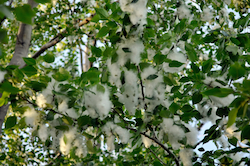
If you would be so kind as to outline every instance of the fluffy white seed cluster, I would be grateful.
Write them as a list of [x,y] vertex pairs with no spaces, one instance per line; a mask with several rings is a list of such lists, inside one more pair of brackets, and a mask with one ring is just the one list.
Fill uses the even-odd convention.
[[5,71],[1,71],[0,69],[0,84],[4,79],[4,77],[7,72]]
[[63,134],[60,139],[60,152],[61,150],[62,154],[67,155],[69,154],[72,147],[76,147],[76,155],[80,157],[82,157],[86,156],[87,153],[84,140],[81,136],[78,135],[77,132],[76,128],[71,128],[71,129]]
[[108,150],[110,151],[114,150],[114,144],[115,136],[116,134],[119,138],[119,141],[124,144],[127,144],[129,142],[130,136],[130,132],[128,130],[121,127],[117,125],[112,122],[108,122],[102,127],[104,128],[102,128],[107,137],[107,142]]
[[169,118],[163,118],[163,123],[162,121],[161,126],[165,134],[166,133],[168,136],[169,142],[171,143],[172,147],[172,148],[176,150],[180,148],[180,143],[178,141],[183,139],[185,137],[185,133],[182,128],[174,124],[174,123],[173,119]]
[[140,55],[144,50],[144,46],[142,42],[142,41],[137,38],[130,38],[125,40],[124,40],[120,43],[117,44],[118,48],[117,52],[118,56],[118,61],[116,63],[120,66],[124,66],[125,63],[129,60],[133,63],[137,65],[139,64],[140,60]]
[[173,51],[170,52],[167,56],[167,58],[173,61],[177,61],[183,63],[185,63],[179,67],[171,67],[170,68],[169,63],[164,62],[163,65],[163,70],[166,72],[173,73],[180,72],[184,67],[187,60],[186,56],[183,54],[177,51],[175,47],[173,50]]
[[113,85],[114,85],[119,88],[120,88],[122,84],[121,83],[120,76],[121,78],[121,73],[119,65],[116,63],[111,63],[111,58],[107,60],[107,66],[109,70],[110,74],[109,78],[109,82]]
[[177,10],[178,18],[180,19],[187,18],[191,18],[192,16],[190,10],[186,5],[182,4]]
[[[74,119],[78,118],[78,116],[75,110],[76,109],[70,108],[68,107],[67,100],[61,100],[63,101],[59,104],[58,105],[58,110],[59,112],[72,118],[76,118]],[[58,115],[56,116],[60,116],[62,115]]]
[[125,105],[125,107],[131,115],[133,115],[135,114],[135,110],[138,104],[138,90],[137,81],[138,79],[136,73],[133,72],[125,69],[125,74],[124,72],[125,80],[125,84],[123,86],[123,91],[122,93],[118,93],[116,94],[119,98],[119,102],[124,103]]
[[192,149],[181,149],[179,153],[181,161],[182,161],[183,165],[184,166],[192,166],[192,159],[193,153]]
[[28,108],[25,112],[23,116],[25,117],[25,120],[26,124],[34,128],[36,128],[40,121],[40,114],[36,111],[35,110],[32,106]]
[[[143,142],[146,148],[149,148],[152,144],[152,140],[143,135],[141,135],[142,142]],[[150,131],[147,131],[146,134],[150,136]]]
[[48,132],[47,128],[45,124],[41,125],[40,124],[38,131],[38,137],[44,142],[47,140],[48,136]]
[[203,11],[201,15],[201,20],[204,21],[209,22],[214,18],[213,14],[214,14],[210,8],[209,7],[205,7],[204,9],[203,7]]
[[[208,97],[213,101],[213,105],[219,107],[225,107],[230,105],[235,98],[233,94],[231,94],[225,97],[221,97],[211,96]],[[228,88],[227,87],[229,86],[225,86],[220,83],[221,82],[215,81],[218,80],[223,81],[225,80],[224,76],[219,77],[215,78],[206,76],[205,80],[203,80],[204,84],[208,85],[212,87]]]
[[106,86],[102,86],[105,88],[105,92],[99,91],[98,92],[97,85],[94,86],[89,89],[89,91],[84,91],[84,104],[88,112],[88,115],[92,118],[99,118],[102,120],[108,116],[106,115],[108,115],[112,105],[111,101],[109,99],[109,91],[107,87]]
[[147,0],[140,0],[135,3],[131,3],[131,0],[121,0],[119,1],[121,6],[122,11],[127,12],[129,12],[130,15],[129,16],[132,23],[133,24],[146,24],[147,8],[146,9]]

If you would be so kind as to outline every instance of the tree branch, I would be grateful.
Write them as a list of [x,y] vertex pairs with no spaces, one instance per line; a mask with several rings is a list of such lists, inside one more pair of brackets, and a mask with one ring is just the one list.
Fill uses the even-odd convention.
[[151,153],[162,163],[160,164],[167,166],[167,164],[162,161],[157,155],[151,148],[148,148]]
[[[32,25],[24,24],[25,23],[20,23],[20,24],[17,35],[17,39],[15,47],[15,51],[9,65],[18,65],[20,68],[24,66],[23,56],[24,57],[26,57],[28,54],[31,38],[32,30]],[[9,107],[9,104],[7,104],[0,107],[0,135],[2,132],[2,125],[3,123]],[[36,2],[32,0],[28,0],[28,4],[33,8],[37,6],[37,4]],[[12,2],[13,1],[10,1],[10,6]],[[1,97],[1,93],[0,95]]]
[[[176,164],[176,166],[180,166],[178,158],[177,158],[173,152],[172,152],[165,146],[156,138],[154,138],[148,135],[144,132],[140,132],[140,135],[142,135],[150,139],[160,146],[161,147],[166,151],[169,153],[169,154],[174,160]],[[113,112],[116,112],[121,119],[127,124],[127,120],[126,122],[124,119],[115,108],[111,108],[115,111]],[[134,128],[128,127],[126,127],[126,128],[135,132],[138,132],[138,130]]]
[[[67,30],[65,28],[61,33],[57,34],[54,38],[40,48],[40,50],[38,50],[34,55],[33,53],[32,58],[36,59],[37,58],[44,52],[49,48],[55,45],[61,41],[67,34]],[[92,18],[93,18],[95,14],[92,14],[91,16],[82,21],[73,27],[75,28],[80,27],[90,22]]]

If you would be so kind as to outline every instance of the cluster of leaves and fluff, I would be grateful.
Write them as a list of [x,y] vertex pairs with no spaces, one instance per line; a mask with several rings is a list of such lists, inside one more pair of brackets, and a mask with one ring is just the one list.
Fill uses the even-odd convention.
[[[1,163],[8,165],[38,164],[57,165],[161,165],[194,166],[209,165],[249,165],[250,127],[250,82],[249,78],[250,54],[250,34],[248,30],[250,14],[247,3],[227,0],[206,1],[202,0],[191,1],[187,0],[121,0],[61,1],[35,0],[35,8],[16,0],[0,2],[0,16],[1,22],[0,35],[0,120],[5,118],[0,146],[1,150],[0,159]],[[18,21],[24,23],[26,28],[31,24],[34,19],[31,41],[26,55],[16,65],[12,60],[19,56],[15,44],[25,46],[25,38],[15,38],[18,33]],[[9,109],[6,116],[1,113],[3,109]],[[207,149],[206,145],[213,146],[213,149]]]

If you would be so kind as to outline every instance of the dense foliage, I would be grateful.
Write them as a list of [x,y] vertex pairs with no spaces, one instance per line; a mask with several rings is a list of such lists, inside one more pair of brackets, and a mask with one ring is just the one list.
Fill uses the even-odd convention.
[[[34,8],[20,0],[0,0],[0,17],[1,21],[0,34],[0,106],[9,108],[4,122],[0,146],[1,151],[0,158],[1,165],[127,165],[182,165],[186,166],[217,165],[250,165],[249,155],[250,137],[250,91],[249,68],[250,64],[249,1],[225,0],[126,0],[91,0],[87,1],[65,0],[35,0],[37,3]],[[22,59],[25,63],[22,67],[9,61],[15,57],[16,44],[25,44],[26,40],[20,42],[19,27],[21,22],[32,26],[32,33],[28,54]],[[205,146],[207,143],[214,148],[208,150]],[[85,61],[83,55],[88,56]]]

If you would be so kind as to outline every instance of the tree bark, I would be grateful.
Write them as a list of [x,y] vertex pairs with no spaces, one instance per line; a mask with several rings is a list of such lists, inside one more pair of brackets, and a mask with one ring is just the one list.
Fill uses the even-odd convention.
[[[18,65],[20,69],[21,68],[25,65],[25,62],[23,61],[23,57],[27,57],[29,50],[30,43],[31,39],[32,29],[32,25],[24,24],[25,23],[20,23],[19,29],[17,34],[17,38],[16,42],[15,51],[9,65]],[[0,107],[0,135],[2,132],[2,125],[4,121],[7,111],[9,107],[9,104],[7,104]],[[28,0],[28,4],[33,8],[37,6],[37,3],[32,0]],[[2,95],[1,93],[0,96]]]

